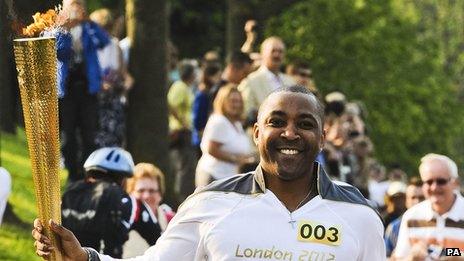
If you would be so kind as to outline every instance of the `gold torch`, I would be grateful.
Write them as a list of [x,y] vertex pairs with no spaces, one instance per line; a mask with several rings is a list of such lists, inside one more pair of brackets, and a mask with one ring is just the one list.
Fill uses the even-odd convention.
[[31,160],[32,172],[39,218],[44,226],[46,235],[50,238],[55,249],[51,252],[51,260],[62,260],[59,241],[50,231],[48,220],[53,219],[56,223],[61,223],[61,203],[59,169],[59,161],[60,157],[59,142],[57,79],[57,72],[55,38],[41,37],[37,38],[26,38],[14,40],[14,51],[25,124],[29,152]]

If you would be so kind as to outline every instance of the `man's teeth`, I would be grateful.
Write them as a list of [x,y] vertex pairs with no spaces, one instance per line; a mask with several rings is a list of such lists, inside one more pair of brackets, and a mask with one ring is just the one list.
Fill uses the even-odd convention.
[[280,149],[280,152],[287,155],[294,155],[299,153],[299,151],[298,150],[290,149]]

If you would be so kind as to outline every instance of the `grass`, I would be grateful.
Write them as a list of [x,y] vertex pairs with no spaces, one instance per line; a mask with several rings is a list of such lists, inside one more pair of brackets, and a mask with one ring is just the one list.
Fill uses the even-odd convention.
[[[0,141],[1,149],[0,154],[2,167],[4,167],[10,172],[12,179],[12,193],[10,194],[9,201],[13,208],[13,211],[18,215],[20,219],[32,226],[32,222],[37,215],[36,203],[33,187],[34,187],[32,179],[31,168],[24,130],[19,128],[16,135],[2,133]],[[35,255],[35,253],[30,229],[26,229],[10,224],[3,223],[0,227],[0,260],[22,260],[27,261],[42,260]],[[62,171],[61,180],[63,185],[66,178],[66,173]]]

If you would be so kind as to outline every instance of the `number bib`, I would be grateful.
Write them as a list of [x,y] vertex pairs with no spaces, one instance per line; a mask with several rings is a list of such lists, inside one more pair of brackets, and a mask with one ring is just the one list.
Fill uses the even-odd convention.
[[326,226],[318,222],[305,220],[300,220],[298,223],[297,237],[298,241],[306,242],[310,242],[324,244],[334,246],[340,245],[341,241],[341,229],[339,225]]

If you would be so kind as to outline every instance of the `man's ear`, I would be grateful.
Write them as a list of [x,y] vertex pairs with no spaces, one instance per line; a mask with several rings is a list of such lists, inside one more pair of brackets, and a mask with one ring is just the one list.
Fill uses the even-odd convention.
[[253,140],[256,146],[258,146],[259,129],[259,128],[257,123],[256,122],[253,126]]
[[452,179],[453,184],[452,182],[452,184],[454,189],[459,189],[460,187],[460,180],[457,178],[456,178]]

